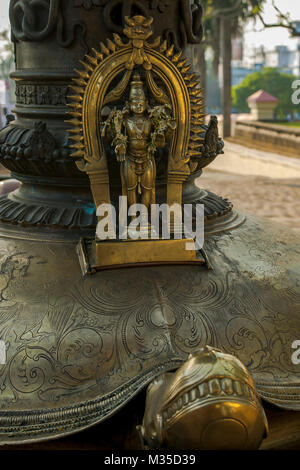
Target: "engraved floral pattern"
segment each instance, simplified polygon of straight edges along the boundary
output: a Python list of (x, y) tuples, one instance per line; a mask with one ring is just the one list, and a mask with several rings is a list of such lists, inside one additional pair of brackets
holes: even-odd
[[(9, 429), (12, 437), (20, 432), (18, 423), (21, 419), (23, 432), (33, 436), (35, 422), (41, 434), (54, 432), (63, 420), (65, 430), (76, 428), (104, 419), (158, 374), (176, 368), (186, 359), (188, 354), (208, 344), (235, 355), (249, 368), (261, 396), (288, 409), (300, 409), (299, 368), (291, 363), (291, 343), (300, 336), (300, 304), (299, 271), (296, 261), (300, 253), (300, 241), (294, 236), (287, 237), (250, 219), (234, 232), (207, 238), (205, 247), (213, 268), (181, 266), (138, 268), (115, 271), (105, 271), (83, 279), (73, 245), (50, 244), (47, 250), (43, 245), (30, 242), (0, 241), (0, 331), (7, 348), (7, 364), (0, 367), (0, 440)], [(25, 409), (37, 410), (34, 419)], [(63, 260), (64, 272), (60, 270), (57, 260)]]

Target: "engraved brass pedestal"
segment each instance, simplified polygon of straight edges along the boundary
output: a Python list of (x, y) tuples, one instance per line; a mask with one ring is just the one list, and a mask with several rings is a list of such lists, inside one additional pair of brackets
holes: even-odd
[(188, 264), (207, 265), (207, 259), (201, 250), (186, 250), (186, 243), (194, 245), (193, 239), (171, 240), (148, 240), (135, 242), (131, 240), (98, 242), (92, 239), (88, 240), (86, 239), (80, 241), (77, 247), (77, 251), (81, 267), (83, 274), (94, 274), (97, 270), (106, 269), (119, 268), (132, 266), (155, 265), (173, 265)]
[[(291, 362), (291, 345), (300, 333), (299, 308), (299, 268), (296, 256), (300, 249), (300, 239), (280, 227), (249, 217), (240, 226), (226, 231), (224, 225), (230, 218), (230, 214), (223, 217), (223, 231), (207, 236), (205, 247), (213, 270), (204, 266), (166, 266), (129, 268), (103, 271), (83, 278), (76, 251), (77, 241), (40, 231), (37, 238), (35, 231), (19, 230), (17, 239), (13, 229), (1, 227), (1, 333), (7, 349), (7, 364), (0, 365), (1, 382), (0, 443), (18, 443), (64, 436), (108, 419), (160, 374), (177, 369), (187, 360), (188, 355), (209, 344), (237, 357), (247, 366), (260, 397), (284, 409), (295, 410), (300, 408), (299, 367)], [(212, 232), (215, 224), (208, 224), (207, 228)]]

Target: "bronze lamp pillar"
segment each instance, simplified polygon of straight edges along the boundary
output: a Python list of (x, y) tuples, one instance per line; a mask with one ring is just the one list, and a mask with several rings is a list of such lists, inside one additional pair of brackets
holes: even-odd
[[(286, 409), (300, 409), (300, 370), (291, 361), (290, 344), (300, 336), (299, 237), (234, 209), (228, 200), (198, 187), (195, 183), (204, 168), (223, 152), (215, 116), (206, 125), (201, 92), (201, 81), (183, 54), (187, 44), (198, 44), (202, 37), (202, 9), (199, 0), (48, 0), (44, 1), (10, 0), (10, 17), (17, 67), (12, 75), (16, 83), (15, 119), (0, 131), (0, 162), (22, 183), (19, 189), (0, 198), (0, 338), (5, 344), (6, 362), (0, 366), (0, 444), (26, 443), (62, 437), (101, 423), (105, 424), (149, 385), (144, 419), (139, 431), (145, 448), (258, 448), (268, 427), (260, 398)], [(103, 245), (96, 237), (97, 208), (103, 201), (118, 209), (118, 197), (131, 192), (138, 198), (164, 203), (191, 204), (194, 215), (198, 204), (204, 205), (205, 241), (203, 248), (187, 256), (181, 240), (157, 240), (146, 246), (133, 240)], [(224, 431), (232, 433), (232, 441), (221, 438)], [(119, 259), (124, 246), (122, 262), (114, 263), (113, 256)], [(180, 439), (184, 428), (189, 439)]]

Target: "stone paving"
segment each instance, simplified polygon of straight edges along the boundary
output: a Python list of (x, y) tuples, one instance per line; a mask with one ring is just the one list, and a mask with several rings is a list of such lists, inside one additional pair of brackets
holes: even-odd
[(197, 181), (198, 185), (229, 199), (233, 203), (235, 208), (259, 216), (265, 217), (270, 220), (284, 225), (300, 233), (300, 178), (272, 178), (264, 176), (252, 176), (240, 175), (205, 169), (203, 174)]
[(225, 151), (224, 155), (219, 155), (209, 167), (210, 169), (244, 175), (265, 176), (275, 178), (300, 178), (300, 149), (299, 150), (299, 158), (280, 155), (276, 151), (276, 147), (275, 143), (272, 151), (258, 150), (245, 145), (242, 145), (231, 140), (225, 140)]

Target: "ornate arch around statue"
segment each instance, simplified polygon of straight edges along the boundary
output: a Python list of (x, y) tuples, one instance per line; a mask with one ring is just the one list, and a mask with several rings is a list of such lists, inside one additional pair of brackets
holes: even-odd
[[(174, 46), (169, 47), (158, 38), (151, 44), (146, 41), (152, 34), (151, 27), (152, 19), (137, 16), (133, 18), (126, 18), (127, 26), (123, 32), (130, 40), (125, 45), (118, 35), (114, 34), (114, 41), (108, 40), (106, 45), (102, 43), (100, 52), (93, 49), (93, 55), (87, 55), (81, 63), (84, 70), (77, 70), (78, 76), (70, 87), (75, 92), (69, 97), (71, 101), (70, 137), (75, 142), (72, 146), (74, 150), (73, 154), (79, 169), (88, 173), (96, 207), (103, 203), (110, 203), (108, 164), (101, 135), (101, 111), (104, 106), (121, 98), (126, 89), (135, 68), (143, 66), (148, 87), (154, 98), (161, 103), (170, 103), (177, 126), (173, 136), (168, 163), (168, 181), (167, 204), (182, 203), (182, 185), (190, 173), (189, 163), (191, 158), (201, 154), (203, 138), (199, 136), (204, 119), (201, 89), (199, 79), (194, 73), (190, 73), (191, 66), (181, 56), (181, 52), (174, 54)], [(116, 87), (110, 91), (110, 85), (123, 71), (123, 76)], [(157, 86), (155, 76), (164, 84), (163, 89)]]

